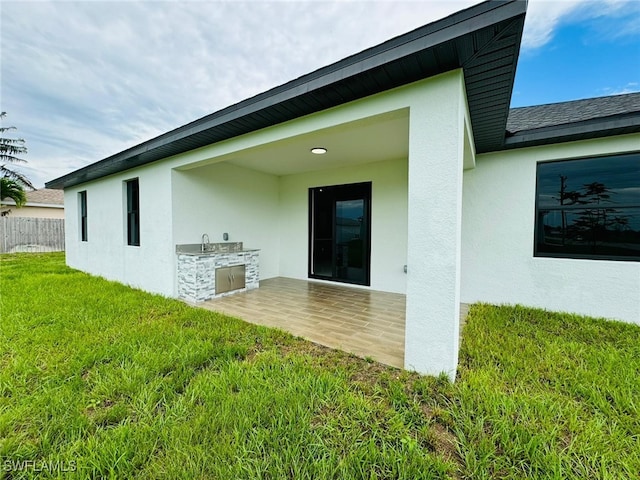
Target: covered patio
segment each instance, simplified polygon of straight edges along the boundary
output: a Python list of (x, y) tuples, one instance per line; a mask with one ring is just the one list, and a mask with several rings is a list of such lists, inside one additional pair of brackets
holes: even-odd
[[(277, 327), (312, 341), (405, 369), (437, 375), (445, 371), (453, 380), (458, 360), (462, 197), (463, 170), (474, 168), (475, 156), (462, 70), (457, 69), (405, 85), (377, 95), (344, 104), (298, 121), (284, 123), (204, 148), (181, 158), (181, 163), (172, 168), (170, 182), (171, 194), (172, 244), (181, 245), (207, 238), (241, 242), (247, 251), (259, 251), (259, 276), (262, 280), (259, 290), (216, 301), (207, 307), (256, 323)], [(321, 156), (312, 152), (321, 146)]]
[[(319, 344), (349, 352), (361, 357), (371, 358), (382, 363), (400, 368), (404, 366), (405, 323), (405, 295), (352, 287), (280, 277), (261, 281), (258, 289), (208, 301), (198, 306), (240, 318), (251, 323), (278, 328)], [(467, 313), (466, 305), (461, 305), (461, 323)]]

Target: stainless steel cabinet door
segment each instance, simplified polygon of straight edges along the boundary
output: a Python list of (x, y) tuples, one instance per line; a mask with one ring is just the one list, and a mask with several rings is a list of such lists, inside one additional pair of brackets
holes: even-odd
[(219, 268), (215, 270), (215, 293), (216, 295), (234, 290), (245, 288), (245, 279), (246, 265), (239, 265), (237, 266), (225, 267)]

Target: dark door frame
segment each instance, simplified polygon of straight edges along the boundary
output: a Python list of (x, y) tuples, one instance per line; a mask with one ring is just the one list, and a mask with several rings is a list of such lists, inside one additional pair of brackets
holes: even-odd
[[(309, 188), (308, 219), (308, 277), (311, 278), (358, 285), (370, 286), (371, 252), (371, 212), (372, 182), (359, 182), (359, 183), (322, 186)], [(336, 203), (340, 201), (355, 200), (364, 199), (364, 221), (363, 250), (363, 263), (364, 277), (362, 282), (338, 277), (336, 265)], [(320, 191), (329, 196), (331, 204), (332, 242), (332, 259), (331, 276), (314, 273), (314, 240), (314, 232), (316, 196)]]

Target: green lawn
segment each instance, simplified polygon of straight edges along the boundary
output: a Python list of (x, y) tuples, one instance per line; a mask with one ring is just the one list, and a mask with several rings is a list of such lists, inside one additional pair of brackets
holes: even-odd
[(62, 254), (0, 255), (0, 478), (217, 478), (221, 479), (424, 478), (639, 478), (640, 470), (640, 327), (519, 307), (473, 306), (465, 327), (458, 380), (453, 385), (444, 378), (421, 377), (318, 346), (273, 329), (260, 327), (65, 268)]

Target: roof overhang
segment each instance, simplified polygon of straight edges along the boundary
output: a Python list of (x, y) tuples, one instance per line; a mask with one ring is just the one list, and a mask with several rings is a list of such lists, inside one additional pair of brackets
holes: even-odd
[(476, 152), (481, 153), (503, 148), (507, 119), (527, 5), (526, 0), (490, 0), (422, 27), (207, 116), (49, 182), (47, 188), (65, 188), (93, 180), (314, 113), (449, 71), (462, 68), (464, 76)]
[(503, 149), (521, 148), (584, 140), (618, 135), (622, 135), (640, 132), (640, 115), (636, 112), (626, 114), (604, 117), (569, 123), (519, 131), (513, 134), (509, 134), (505, 140)]

